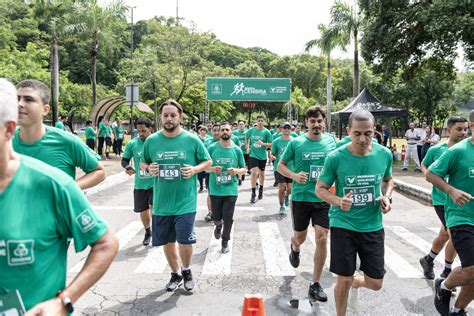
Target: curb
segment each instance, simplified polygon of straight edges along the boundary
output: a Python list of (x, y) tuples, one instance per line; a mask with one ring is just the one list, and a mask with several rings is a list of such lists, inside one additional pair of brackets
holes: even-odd
[(106, 179), (102, 182), (98, 184), (98, 185), (83, 191), (85, 196), (89, 196), (97, 193), (106, 189), (110, 188), (114, 186), (128, 181), (131, 177), (123, 171), (106, 177)]
[(396, 191), (423, 204), (428, 206), (432, 206), (432, 195), (431, 190), (416, 185), (410, 184), (400, 180), (394, 179), (394, 187)]

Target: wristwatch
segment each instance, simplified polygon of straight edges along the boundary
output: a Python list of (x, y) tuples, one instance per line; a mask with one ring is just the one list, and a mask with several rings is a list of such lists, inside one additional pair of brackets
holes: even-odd
[(63, 293), (62, 291), (58, 291), (56, 295), (56, 297), (60, 298), (63, 305), (68, 313), (73, 313), (74, 309), (72, 302), (72, 300), (68, 297), (61, 294)]

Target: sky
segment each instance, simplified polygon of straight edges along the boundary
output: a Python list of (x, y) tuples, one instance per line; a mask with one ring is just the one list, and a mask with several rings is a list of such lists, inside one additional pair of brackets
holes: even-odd
[[(134, 7), (134, 21), (151, 18), (155, 16), (176, 16), (176, 6), (178, 2), (178, 15), (188, 21), (193, 21), (196, 25), (198, 30), (204, 32), (209, 31), (213, 33), (223, 42), (243, 47), (260, 47), (265, 48), (281, 56), (298, 54), (304, 51), (305, 43), (312, 39), (318, 38), (317, 25), (321, 23), (328, 24), (330, 19), (330, 8), (335, 0), (240, 0), (236, 1), (220, 0), (127, 0), (126, 5)], [(353, 52), (334, 51), (333, 56), (337, 58), (351, 58)], [(317, 49), (310, 51), (315, 54), (319, 53)], [(353, 0), (345, 0), (349, 3), (353, 3)]]

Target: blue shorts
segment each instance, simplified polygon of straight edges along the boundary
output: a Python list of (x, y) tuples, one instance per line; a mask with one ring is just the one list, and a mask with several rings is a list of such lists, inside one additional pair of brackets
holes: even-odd
[(178, 242), (180, 244), (192, 244), (196, 243), (196, 236), (194, 230), (195, 212), (190, 213), (179, 215), (166, 216), (152, 215), (152, 246), (161, 246), (170, 243)]

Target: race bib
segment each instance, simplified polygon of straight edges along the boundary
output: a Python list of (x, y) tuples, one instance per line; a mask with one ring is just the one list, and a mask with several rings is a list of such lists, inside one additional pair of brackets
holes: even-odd
[(181, 175), (180, 170), (180, 164), (160, 164), (159, 167), (159, 178), (163, 180), (171, 180), (171, 181), (175, 180), (179, 180)]
[(375, 190), (374, 186), (368, 186), (366, 187), (357, 187), (349, 188), (345, 187), (344, 190), (344, 195), (345, 195), (351, 191), (352, 191), (352, 198), (353, 206), (362, 207), (370, 206), (374, 204), (375, 196)]
[(139, 172), (139, 177), (140, 179), (151, 178), (152, 176), (145, 170), (140, 169)]
[(259, 148), (263, 147), (259, 144), (255, 142), (254, 145), (253, 143), (254, 148)]
[(310, 168), (309, 181), (314, 181), (314, 183), (318, 179), (323, 168), (323, 166), (311, 165)]
[(13, 291), (9, 291), (5, 294), (0, 294), (0, 316), (14, 316), (23, 315), (26, 311), (23, 301), (18, 290)]
[(120, 134), (118, 134), (118, 139), (123, 139), (124, 134), (122, 133)]
[(221, 172), (220, 174), (216, 174), (216, 182), (219, 184), (229, 184), (233, 182), (232, 176), (227, 172)]

